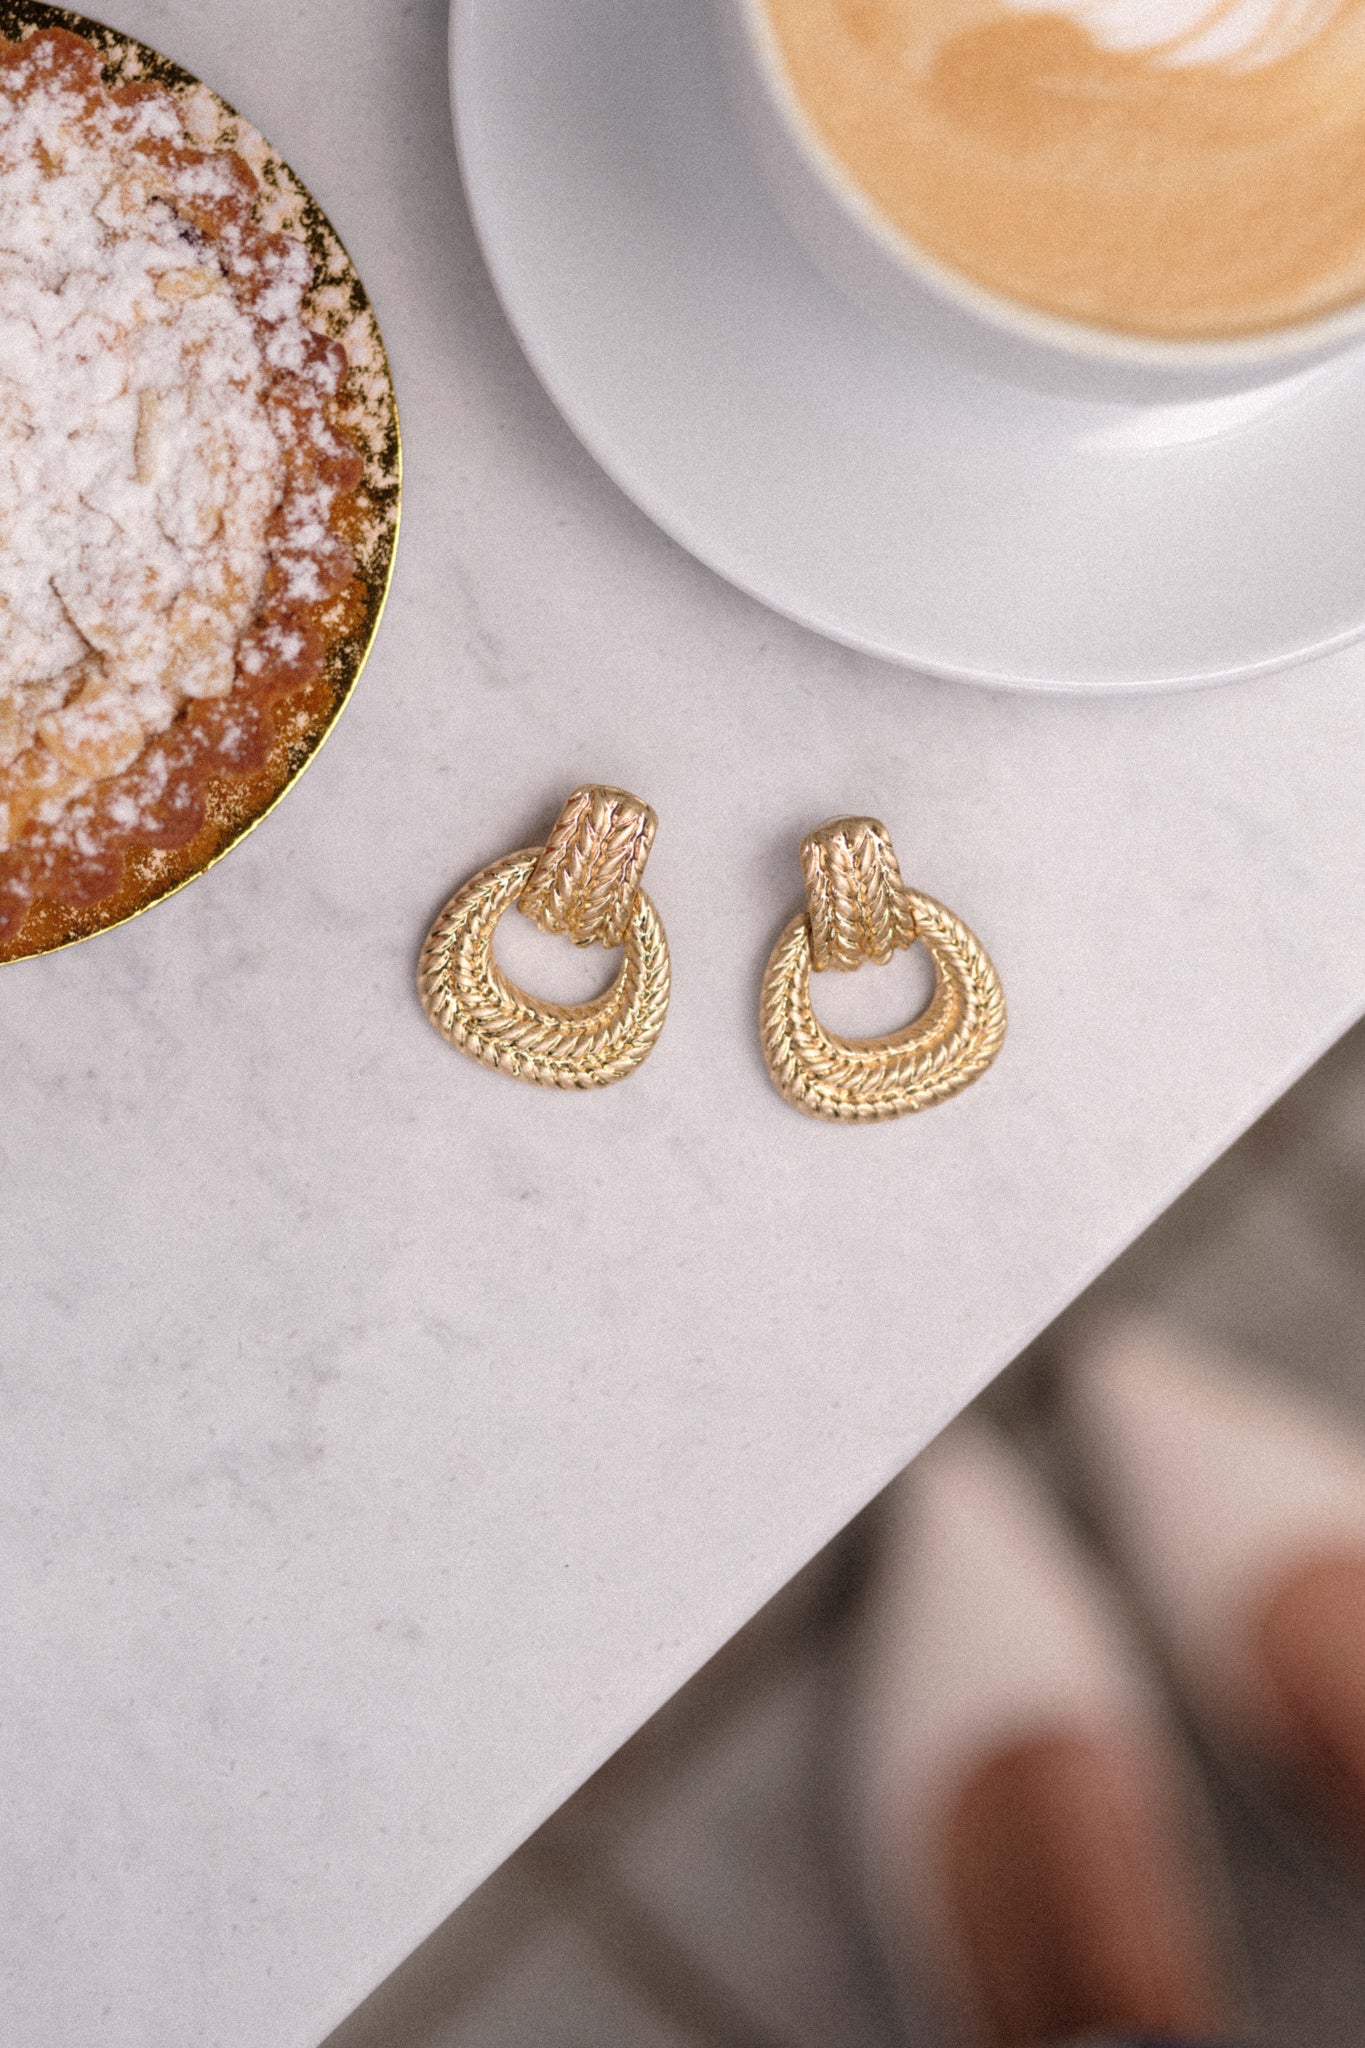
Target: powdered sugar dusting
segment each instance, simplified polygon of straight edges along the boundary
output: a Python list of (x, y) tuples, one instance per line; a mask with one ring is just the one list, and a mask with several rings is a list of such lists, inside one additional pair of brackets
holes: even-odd
[[(37, 736), (0, 767), (0, 962), (28, 957), (119, 923), (200, 873), (255, 825), (304, 767), (339, 714), (362, 666), (382, 610), (398, 527), (402, 467), (396, 408), (381, 336), (361, 283), (334, 230), (278, 152), (206, 86), (151, 49), (105, 26), (26, 0), (0, 0), (0, 102), (58, 93), (84, 147), (98, 134), (112, 136), (144, 198), (98, 222), (100, 237), (135, 234), (155, 245), (155, 262), (174, 272), (157, 296), (170, 304), (139, 308), (138, 339), (114, 402), (136, 396), (136, 424), (126, 406), (118, 478), (146, 494), (167, 425), (188, 431), (194, 420), (162, 417), (163, 382), (137, 376), (142, 326), (174, 327), (187, 383), (200, 364), (179, 310), (205, 300), (216, 316), (204, 349), (218, 351), (224, 314), (240, 318), (236, 338), (258, 357), (252, 384), (274, 446), (278, 491), (264, 527), (265, 559), (258, 600), (235, 640), (230, 682), (225, 694), (184, 694), (163, 729), (146, 731), (141, 751), (122, 769), (136, 739), (100, 698), (84, 700), (74, 736), (88, 765), (114, 772), (81, 778), (68, 795), (24, 783), (47, 750)], [(111, 659), (65, 611), (82, 653), (47, 676), (12, 661), (5, 693), (66, 677), (68, 713), (94, 665)], [(196, 561), (208, 542), (202, 531), (156, 518), (151, 551), (154, 570), (164, 545)], [(86, 517), (90, 492), (77, 490), (73, 519)], [(10, 623), (0, 611), (0, 653), (9, 647)], [(109, 425), (97, 405), (93, 426), (102, 435)], [(66, 574), (47, 594), (60, 605)]]
[[(77, 800), (129, 768), (190, 700), (224, 697), (235, 686), (241, 637), (258, 612), (272, 565), (285, 602), (319, 603), (346, 574), (330, 524), (338, 483), (321, 460), (286, 498), (285, 477), (311, 430), (324, 450), (336, 443), (325, 413), (345, 367), (304, 323), (300, 309), (313, 272), (306, 249), (285, 237), (245, 233), (232, 204), (245, 171), (239, 160), (186, 148), (180, 108), (161, 91), (113, 95), (72, 67), (69, 49), (40, 36), (0, 68), (0, 852), (34, 819), (78, 847), (91, 822)], [(130, 790), (108, 812), (126, 830), (139, 823)], [(195, 222), (222, 212), (215, 235)]]

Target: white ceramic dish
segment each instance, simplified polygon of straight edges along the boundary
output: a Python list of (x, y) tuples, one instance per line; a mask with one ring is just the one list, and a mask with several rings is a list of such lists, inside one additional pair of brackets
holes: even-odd
[(1032, 394), (960, 370), (876, 322), (823, 276), (771, 205), (727, 99), (709, 0), (454, 0), (451, 68), (457, 133), (474, 219), (501, 299), (532, 363), (575, 431), (628, 495), (697, 557), (768, 604), (839, 641), (949, 677), (1018, 688), (1126, 689), (1217, 682), (1271, 669), (1341, 645), (1365, 631), (1365, 365), (1346, 359), (1265, 391), (1173, 407), (1093, 405)]

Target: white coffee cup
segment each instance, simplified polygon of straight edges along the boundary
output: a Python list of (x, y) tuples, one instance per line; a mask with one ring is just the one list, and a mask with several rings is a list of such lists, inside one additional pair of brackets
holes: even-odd
[(792, 87), (763, 0), (714, 0), (735, 105), (778, 207), (821, 268), (875, 315), (969, 370), (1051, 394), (1081, 399), (1171, 404), (1259, 390), (1313, 372), (1365, 342), (1365, 299), (1327, 316), (1243, 339), (1179, 341), (1130, 336), (1038, 311), (981, 286), (920, 250), (880, 213), (820, 137)]

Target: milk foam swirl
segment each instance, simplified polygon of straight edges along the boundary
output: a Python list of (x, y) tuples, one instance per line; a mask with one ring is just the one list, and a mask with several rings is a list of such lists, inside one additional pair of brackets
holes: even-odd
[(996, 0), (763, 0), (791, 86), (818, 138), (889, 223), (929, 257), (1002, 295), (1061, 317), (1150, 339), (1229, 339), (1293, 327), (1365, 298), (1365, 0)]
[(1009, 0), (1015, 11), (1033, 13), (1064, 12), (1103, 49), (1146, 53), (1164, 66), (1217, 65), (1232, 69), (1253, 68), (1273, 63), (1311, 42), (1337, 14), (1337, 6), (1319, 0), (1204, 0), (1095, 0), (1061, 8), (1036, 4), (1034, 0)]

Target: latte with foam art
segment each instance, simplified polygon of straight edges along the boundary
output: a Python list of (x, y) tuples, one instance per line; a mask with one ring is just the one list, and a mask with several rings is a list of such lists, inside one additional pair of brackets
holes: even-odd
[(793, 93), (820, 142), (885, 221), (924, 254), (985, 288), (1045, 313), (1134, 336), (1180, 342), (1266, 335), (1342, 309), (1365, 296), (1365, 0), (1083, 0), (1046, 8), (997, 0), (759, 0)]

